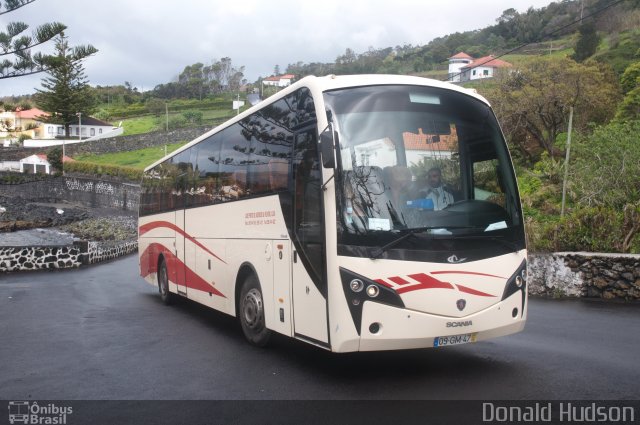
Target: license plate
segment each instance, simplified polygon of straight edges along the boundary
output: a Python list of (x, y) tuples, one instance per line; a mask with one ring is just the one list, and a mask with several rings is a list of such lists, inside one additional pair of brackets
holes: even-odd
[(470, 334), (455, 335), (439, 337), (435, 337), (433, 346), (436, 347), (446, 346), (457, 345), (475, 342), (477, 337), (477, 333), (468, 333)]

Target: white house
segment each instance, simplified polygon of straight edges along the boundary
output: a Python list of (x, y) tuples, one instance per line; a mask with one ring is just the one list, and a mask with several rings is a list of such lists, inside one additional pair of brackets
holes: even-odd
[(512, 67), (512, 64), (502, 60), (496, 59), (492, 56), (487, 56), (475, 60), (471, 63), (461, 68), (462, 73), (461, 76), (461, 81), (467, 81), (493, 77), (497, 69), (502, 68)]
[[(34, 174), (38, 173), (51, 174), (53, 170), (51, 165), (47, 159), (47, 156), (43, 154), (35, 154), (20, 160), (20, 172), (25, 173)], [(65, 156), (63, 162), (75, 161), (72, 158)]]
[(512, 67), (512, 64), (495, 58), (491, 55), (476, 59), (474, 59), (465, 53), (461, 52), (449, 58), (449, 76), (448, 81), (453, 82), (461, 82), (486, 78), (492, 78), (495, 74), (496, 70), (500, 68)]
[[(46, 123), (42, 122), (42, 118), (50, 114), (36, 108), (32, 108), (27, 110), (9, 111), (0, 113), (0, 119), (9, 123), (10, 132), (0, 132), (0, 136), (8, 136), (20, 134), (24, 134), (35, 140), (52, 140), (58, 138), (62, 138), (65, 134), (63, 125)], [(92, 117), (82, 117), (80, 123), (77, 116), (70, 126), (70, 137), (79, 138), (85, 139), (93, 137), (100, 138), (101, 135), (113, 132), (116, 128), (111, 124)], [(109, 135), (110, 137), (117, 134), (114, 133)]]
[(287, 87), (292, 83), (295, 78), (295, 74), (283, 74), (285, 75), (266, 77), (268, 78), (263, 79), (263, 84), (267, 86)]
[(453, 82), (460, 82), (461, 68), (473, 62), (473, 58), (464, 52), (460, 52), (455, 55), (449, 58), (448, 77), (448, 81)]
[[(115, 127), (111, 124), (92, 117), (83, 117), (79, 120), (77, 117), (70, 125), (70, 136), (84, 139), (101, 135), (108, 132), (111, 132)], [(65, 134), (64, 126), (59, 124), (42, 124), (42, 136), (38, 139), (54, 139), (57, 137), (63, 137)]]

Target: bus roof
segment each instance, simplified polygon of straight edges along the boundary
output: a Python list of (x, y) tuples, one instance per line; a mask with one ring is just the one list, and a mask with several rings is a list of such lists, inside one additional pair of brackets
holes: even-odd
[(308, 87), (315, 95), (326, 91), (344, 88), (380, 85), (415, 85), (441, 88), (466, 94), (488, 104), (487, 100), (473, 89), (467, 89), (451, 83), (421, 77), (401, 75), (375, 74), (362, 74), (360, 75), (346, 75), (342, 76), (330, 75), (321, 77), (311, 76), (305, 77), (248, 109), (244, 112), (219, 125), (145, 168), (145, 172), (161, 163), (167, 159), (176, 155), (212, 135), (252, 114), (266, 106), (286, 96), (302, 87)]

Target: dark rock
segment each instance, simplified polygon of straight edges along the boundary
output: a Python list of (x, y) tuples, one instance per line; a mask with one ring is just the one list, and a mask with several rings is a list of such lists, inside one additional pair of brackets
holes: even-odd
[(592, 286), (589, 286), (587, 289), (586, 296), (592, 298), (600, 298), (602, 294), (602, 291), (596, 287)]
[(629, 284), (622, 280), (618, 280), (620, 281), (615, 282), (614, 286), (619, 289), (626, 290), (632, 287)]
[(610, 285), (609, 284), (607, 280), (601, 277), (597, 277), (592, 282), (594, 286), (601, 289), (606, 287)]

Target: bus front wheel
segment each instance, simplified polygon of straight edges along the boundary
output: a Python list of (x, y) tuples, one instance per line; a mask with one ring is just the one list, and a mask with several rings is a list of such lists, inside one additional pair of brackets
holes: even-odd
[(169, 284), (168, 273), (165, 261), (161, 258), (158, 268), (158, 283), (159, 291), (161, 298), (162, 302), (166, 305), (170, 305), (173, 301), (173, 294), (169, 290)]
[(241, 291), (239, 307), (239, 317), (242, 329), (245, 336), (248, 341), (255, 346), (264, 347), (268, 342), (272, 332), (266, 327), (263, 298), (257, 278), (252, 274), (247, 277), (243, 283)]

